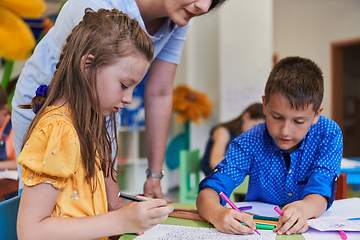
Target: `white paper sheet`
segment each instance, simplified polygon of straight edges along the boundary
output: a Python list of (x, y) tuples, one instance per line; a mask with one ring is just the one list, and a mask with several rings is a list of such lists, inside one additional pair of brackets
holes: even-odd
[[(252, 214), (264, 216), (269, 217), (273, 217), (278, 218), (279, 216), (279, 215), (274, 209), (274, 208), (276, 205), (260, 202), (252, 201), (254, 202), (236, 202), (235, 204), (238, 208), (241, 207), (248, 206), (252, 206), (252, 209), (244, 211)], [(226, 206), (231, 208), (228, 204)]]
[(360, 233), (360, 221), (350, 221), (345, 219), (337, 218), (333, 217), (335, 218), (330, 218), (312, 219), (308, 220), (308, 223), (310, 227), (316, 229), (320, 231), (337, 231), (341, 230), (348, 231), (359, 231)]
[[(360, 198), (350, 198), (348, 199), (336, 200), (333, 204), (330, 209), (316, 219), (308, 220), (309, 225), (311, 226), (307, 232), (302, 234), (305, 239), (308, 240), (326, 239), (327, 240), (342, 240), (338, 232), (339, 231), (319, 231), (312, 228), (312, 226), (317, 227), (324, 229), (346, 229), (351, 227), (350, 225), (359, 224), (359, 221), (350, 221), (353, 223), (348, 224), (346, 219), (360, 217)], [(358, 230), (357, 232), (345, 231), (346, 234), (349, 240), (360, 240), (360, 233)]]
[[(301, 235), (307, 240), (317, 240), (321, 239), (332, 240), (341, 240), (340, 234), (336, 231), (321, 232), (311, 228), (309, 228), (309, 230)], [(348, 238), (346, 239), (349, 240), (359, 240), (360, 238), (360, 232), (345, 232)]]
[(18, 179), (18, 171), (16, 170), (3, 170), (1, 171), (0, 172), (0, 179), (3, 178), (11, 179), (16, 180)]
[(318, 219), (332, 217), (336, 217), (345, 219), (350, 218), (355, 218), (360, 217), (360, 198), (347, 198), (349, 199), (336, 200), (330, 208), (325, 213), (318, 217)]
[(218, 231), (214, 228), (194, 227), (179, 226), (173, 225), (166, 225), (160, 224), (147, 231), (142, 235), (136, 238), (136, 240), (172, 240), (176, 239), (187, 240), (205, 240), (203, 239), (212, 240), (230, 240), (234, 239), (249, 240), (276, 240), (276, 234), (271, 231), (263, 230), (259, 230), (261, 235), (256, 234), (246, 235), (234, 235), (222, 233)]

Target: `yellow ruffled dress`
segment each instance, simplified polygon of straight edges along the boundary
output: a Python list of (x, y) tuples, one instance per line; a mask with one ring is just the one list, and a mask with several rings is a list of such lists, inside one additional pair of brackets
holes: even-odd
[(46, 109), (46, 112), (37, 124), (35, 128), (18, 157), (18, 163), (22, 165), (23, 173), (22, 180), (26, 186), (33, 186), (42, 183), (48, 183), (61, 190), (51, 216), (54, 217), (81, 217), (97, 215), (108, 212), (107, 201), (103, 172), (98, 169), (96, 173), (97, 177), (96, 190), (93, 194), (92, 187), (92, 183), (85, 182), (85, 171), (80, 152), (80, 146), (78, 137), (70, 116), (71, 110), (65, 107), (51, 106)]

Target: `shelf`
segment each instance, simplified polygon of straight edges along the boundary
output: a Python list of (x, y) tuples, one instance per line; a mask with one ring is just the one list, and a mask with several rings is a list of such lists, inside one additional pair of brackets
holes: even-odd
[[(123, 191), (129, 194), (133, 194), (135, 195), (143, 193), (144, 184), (146, 180), (146, 176), (145, 172), (148, 167), (147, 157), (146, 150), (146, 137), (145, 126), (135, 130), (130, 128), (124, 127), (119, 128), (118, 141), (118, 156), (122, 161), (118, 162), (117, 169), (121, 174), (117, 176), (119, 186), (121, 191)], [(161, 181), (161, 187), (164, 194), (168, 193), (167, 183), (166, 179)], [(165, 176), (166, 178), (170, 176)]]
[(118, 162), (117, 169), (120, 174), (117, 177), (120, 190), (126, 192), (130, 194), (138, 194), (143, 192), (143, 185), (146, 180), (146, 176), (145, 171), (147, 167), (146, 148), (146, 139), (145, 126), (135, 130), (127, 127), (122, 127), (119, 129), (118, 140), (118, 159), (121, 159)]

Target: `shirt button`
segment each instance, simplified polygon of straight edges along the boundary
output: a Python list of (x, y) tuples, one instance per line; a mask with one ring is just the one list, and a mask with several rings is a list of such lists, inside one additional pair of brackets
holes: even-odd
[(292, 170), (290, 168), (289, 173), (290, 175), (292, 171)]
[(291, 198), (292, 194), (291, 191), (290, 193), (289, 191), (288, 196), (290, 196)]

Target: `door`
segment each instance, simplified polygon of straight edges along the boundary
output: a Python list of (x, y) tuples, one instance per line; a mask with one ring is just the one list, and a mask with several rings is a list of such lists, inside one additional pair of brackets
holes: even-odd
[(344, 142), (344, 157), (353, 157), (360, 158), (360, 38), (359, 38), (338, 42), (336, 42), (331, 44), (331, 61), (332, 93), (331, 99), (332, 115), (332, 119), (336, 121), (342, 129)]

